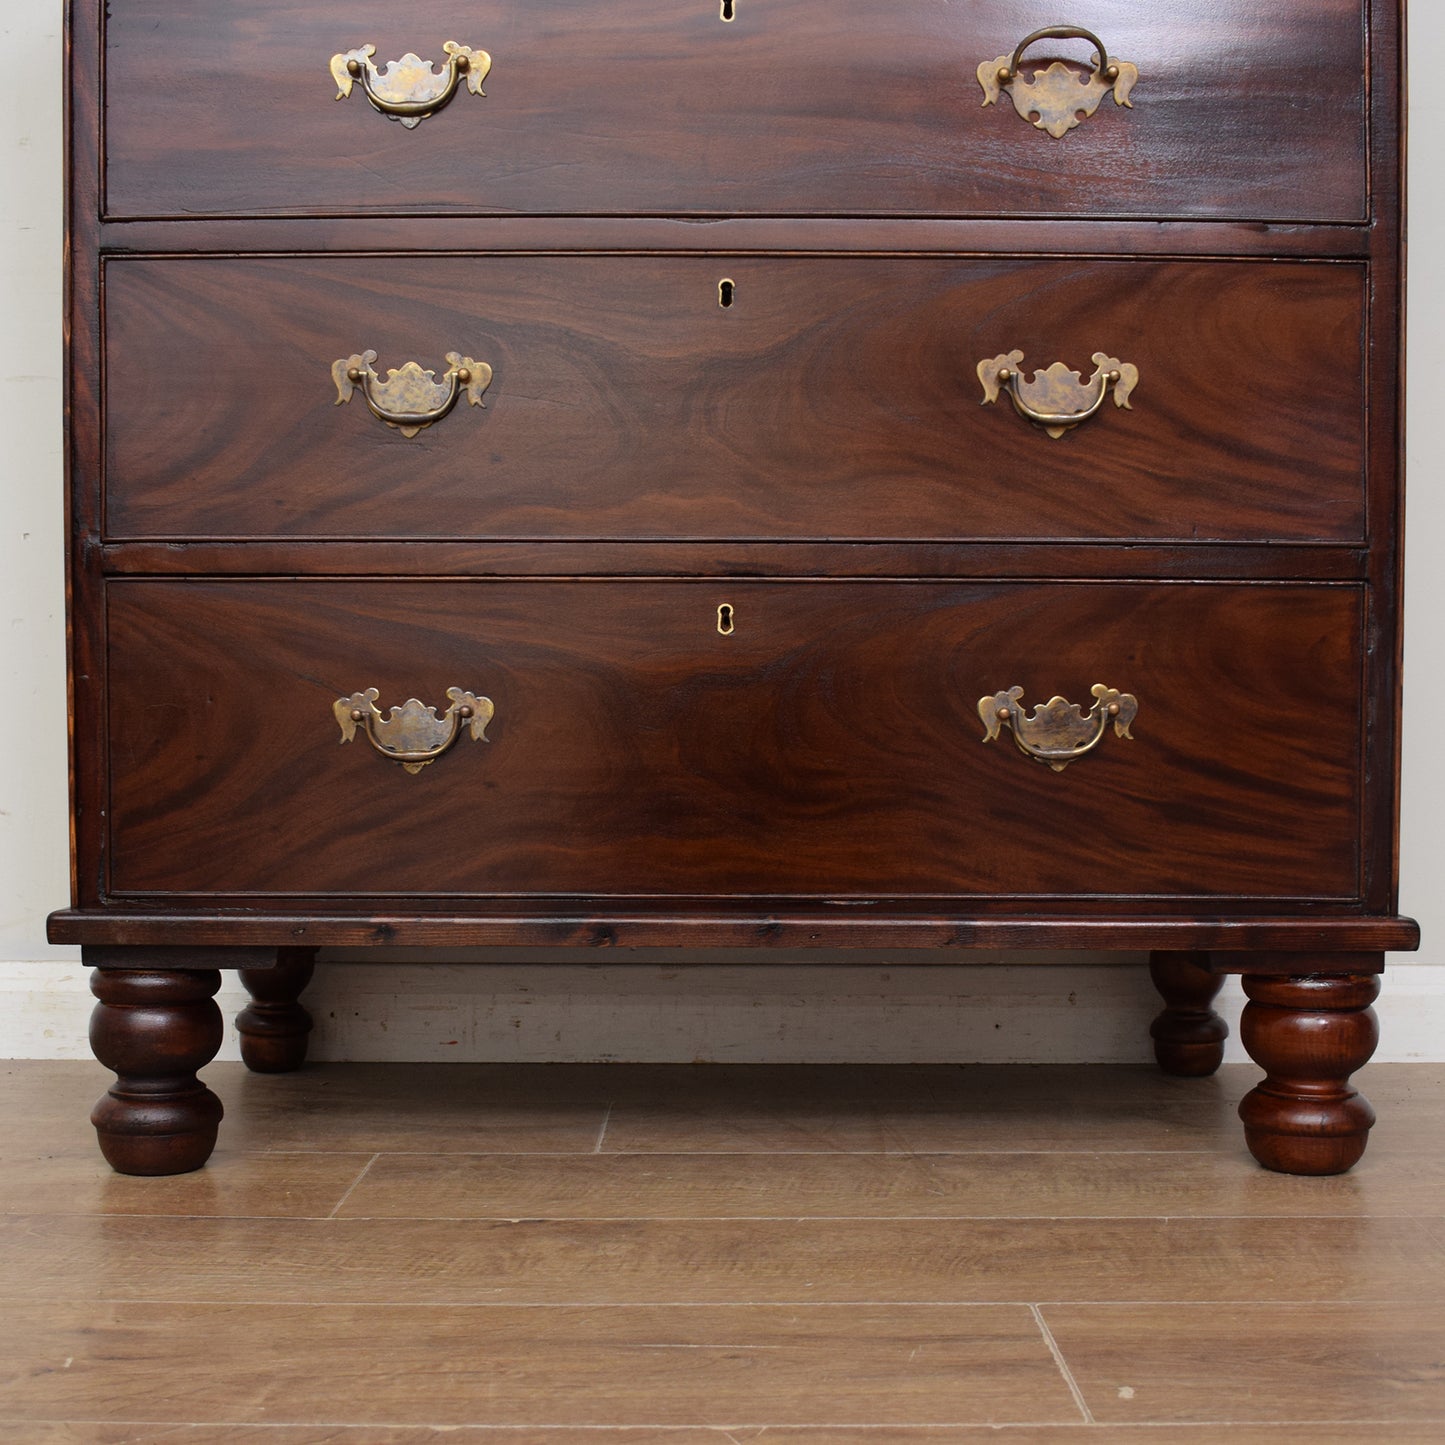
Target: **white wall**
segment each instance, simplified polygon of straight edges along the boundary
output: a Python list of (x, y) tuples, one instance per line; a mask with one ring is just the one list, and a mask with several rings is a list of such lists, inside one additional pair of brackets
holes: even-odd
[[(1149, 1048), (1144, 1026), (1155, 1005), (1142, 971), (1101, 957), (1076, 957), (1060, 968), (982, 967), (976, 956), (945, 967), (909, 966), (905, 956), (807, 965), (800, 954), (777, 956), (766, 970), (731, 959), (687, 966), (681, 954), (658, 954), (640, 968), (582, 961), (537, 968), (400, 967), (396, 962), (324, 965), (308, 999), (320, 1019), (317, 1056), (357, 1058), (918, 1059), (1143, 1059)], [(44, 943), (44, 915), (68, 899), (61, 482), (61, 0), (0, 0), (0, 48), (9, 60), (0, 131), (0, 528), (0, 1057), (83, 1057), (89, 1000), (77, 952)], [(1445, 936), (1444, 846), (1437, 820), (1445, 815), (1445, 769), (1432, 720), (1445, 715), (1445, 682), (1435, 630), (1445, 610), (1445, 500), (1437, 429), (1425, 407), (1410, 434), (1409, 600), (1402, 903), (1425, 927), (1426, 949), (1419, 957), (1397, 959), (1382, 1002), (1382, 1058), (1445, 1059), (1445, 966), (1434, 964)], [(1411, 390), (1422, 399), (1436, 393), (1445, 355), (1445, 157), (1437, 150), (1424, 85), (1412, 167)], [(1426, 66), (1445, 51), (1445, 7), (1417, 3), (1409, 25), (1412, 53)], [(1230, 984), (1229, 1008), (1238, 1011), (1238, 984)]]

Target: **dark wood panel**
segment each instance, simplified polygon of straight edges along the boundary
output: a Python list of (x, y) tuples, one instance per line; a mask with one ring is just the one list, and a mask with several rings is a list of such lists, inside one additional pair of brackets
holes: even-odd
[(1378, 77), (1371, 94), (1372, 196), (1377, 216), (1376, 261), (1370, 268), (1368, 394), (1370, 398), (1369, 470), (1373, 479), (1367, 525), (1371, 540), (1370, 647), (1372, 677), (1365, 719), (1367, 775), (1372, 781), (1367, 829), (1371, 855), (1367, 860), (1370, 906), (1378, 911), (1397, 907), (1402, 696), (1404, 484), (1405, 401), (1403, 372), (1405, 239), (1403, 182), (1407, 138), (1402, 106), (1406, 90), (1402, 0), (1373, 7), (1370, 28), (1373, 73)]
[[(1348, 699), (1360, 674), (1361, 594), (1359, 587), (1130, 584), (120, 582), (110, 589), (111, 881), (117, 894), (656, 894), (886, 896), (973, 894), (1356, 897), (1359, 885), (1359, 735)], [(1059, 775), (1019, 755), (1006, 736), (985, 748), (975, 706), (979, 696), (1020, 684), (1030, 705), (1059, 692), (1081, 702), (1098, 681), (1139, 695), (1135, 741), (1113, 737)], [(384, 709), (413, 695), (440, 704), (449, 685), (486, 693), (497, 705), (488, 745), (467, 742), (413, 777), (359, 741), (343, 748), (330, 707), (336, 696), (377, 686)], [(736, 632), (720, 637), (715, 614), (723, 601), (735, 608)]]
[(989, 254), (1091, 256), (1284, 257), (1366, 259), (1379, 231), (1359, 224), (1299, 224), (1218, 221), (1049, 220), (913, 217), (710, 217), (704, 222), (683, 216), (565, 217), (346, 216), (342, 217), (204, 218), (107, 221), (97, 228), (102, 249), (115, 253), (469, 252), (590, 253), (689, 252), (712, 254)]
[[(479, 10), (471, 0), (434, 0), (421, 12), (383, 0), (298, 6), (289, 0), (126, 0), (111, 5), (107, 28), (108, 212), (119, 216), (390, 211), (1137, 215), (1357, 221), (1365, 208), (1365, 36), (1361, 0), (1295, 0), (1285, 11), (1246, 0), (1157, 0), (1145, 7), (1113, 0), (1072, 0), (1067, 19), (1099, 34), (1112, 55), (1140, 68), (1131, 110), (1106, 98), (1095, 116), (1061, 141), (1028, 126), (1006, 100), (986, 108), (974, 71), (1058, 16), (1027, 0), (941, 6), (924, 0), (740, 0), (733, 23), (721, 23), (717, 0), (508, 1)], [(327, 66), (332, 55), (371, 42), (381, 63), (411, 51), (437, 59), (447, 38), (488, 50), (494, 59), (484, 99), (466, 94), (410, 132), (374, 113), (358, 94), (339, 104)], [(1088, 45), (1075, 41), (1031, 48), (1027, 62), (1088, 58)]]
[[(412, 902), (404, 912), (358, 907), (343, 914), (324, 904), (288, 905), (286, 912), (203, 904), (170, 905), (163, 911), (123, 905), (59, 911), (50, 916), (47, 935), (54, 944), (102, 944), (145, 950), (185, 940), (188, 949), (235, 943), (361, 947), (376, 945), (425, 947), (566, 946), (613, 949), (641, 947), (1039, 949), (1293, 950), (1283, 971), (1298, 970), (1305, 955), (1310, 971), (1335, 972), (1334, 952), (1344, 951), (1344, 971), (1358, 971), (1356, 950), (1410, 951), (1419, 947), (1418, 924), (1396, 916), (1331, 916), (1312, 909), (1310, 916), (1249, 915), (1236, 905), (1229, 916), (1161, 917), (1168, 904), (1132, 904), (1127, 917), (1102, 910), (1090, 917), (1051, 914), (1047, 905), (1030, 900), (1026, 914), (971, 900), (966, 911), (941, 904), (919, 909), (906, 900), (885, 905), (800, 908), (795, 904), (721, 912), (716, 908), (607, 906), (605, 914), (577, 899), (576, 906), (541, 905), (529, 911), (474, 905), (464, 913), (426, 910)], [(1234, 971), (1226, 954), (1214, 954), (1218, 971)], [(753, 958), (766, 965), (765, 952)]]
[(608, 576), (802, 577), (1104, 579), (1173, 578), (1344, 581), (1365, 579), (1368, 556), (1363, 548), (1315, 544), (1194, 544), (1188, 547), (1136, 544), (1020, 542), (973, 543), (623, 542), (210, 541), (206, 542), (123, 542), (94, 549), (104, 571), (112, 575), (543, 577)]
[[(1363, 526), (1364, 267), (1351, 263), (689, 257), (161, 259), (112, 261), (106, 270), (109, 536), (365, 536), (571, 538), (1272, 538), (1358, 540)], [(976, 363), (1017, 348), (1028, 372), (1061, 361), (1089, 376), (1098, 351), (1137, 365), (1141, 377), (1129, 411), (1113, 405), (1059, 441), (1020, 419), (1004, 399), (985, 408)], [(412, 439), (370, 417), (359, 396), (339, 407), (330, 364), (369, 347), (381, 372), (410, 360), (442, 370), (454, 351), (494, 366), (485, 409), (464, 407)], [(718, 304), (722, 277), (736, 282), (732, 306)]]
[(91, 899), (103, 891), (104, 805), (100, 801), (105, 775), (104, 588), (96, 553), (86, 542), (97, 535), (101, 526), (103, 446), (101, 423), (102, 357), (99, 236), (102, 105), (99, 7), (82, 4), (67, 5), (66, 175), (64, 300), (65, 386), (64, 445), (65, 470), (67, 699), (71, 817), (70, 893), (72, 901)]

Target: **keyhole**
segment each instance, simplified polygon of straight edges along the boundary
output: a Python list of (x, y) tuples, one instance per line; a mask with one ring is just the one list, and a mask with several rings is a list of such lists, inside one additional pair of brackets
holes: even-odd
[(731, 22), (734, 18), (734, 0), (721, 0), (721, 19), (725, 22)]
[(717, 613), (717, 629), (720, 634), (725, 636), (733, 634), (734, 629), (734, 610), (731, 604), (723, 603), (718, 606)]
[(719, 303), (721, 307), (726, 308), (733, 306), (735, 292), (735, 282), (729, 278), (723, 278), (718, 285)]

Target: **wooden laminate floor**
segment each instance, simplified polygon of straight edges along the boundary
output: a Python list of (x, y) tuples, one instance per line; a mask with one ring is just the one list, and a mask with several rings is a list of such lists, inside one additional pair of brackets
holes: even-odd
[(228, 1105), (220, 1149), (204, 1172), (170, 1179), (119, 1178), (100, 1163), (85, 1116), (109, 1077), (92, 1064), (0, 1062), (0, 1441), (13, 1445), (243, 1442), (247, 1445), (482, 1445), (917, 1445), (980, 1441), (1213, 1445), (1445, 1441), (1445, 1065), (1376, 1065), (1359, 1077), (1382, 1117), (1363, 1165), (1346, 1177), (1310, 1181), (1263, 1173), (1244, 1153), (1233, 1108), (1256, 1074), (1246, 1065), (1197, 1082), (1121, 1067), (428, 1066), (328, 1065), (277, 1078), (216, 1064), (205, 1075)]

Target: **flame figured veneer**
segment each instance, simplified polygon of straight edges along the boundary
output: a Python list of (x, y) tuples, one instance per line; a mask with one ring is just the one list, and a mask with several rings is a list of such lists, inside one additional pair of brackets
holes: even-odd
[(311, 1021), (299, 1001), (317, 946), (709, 946), (1148, 950), (1165, 1006), (1152, 1031), (1161, 1066), (1187, 1076), (1217, 1067), (1225, 1029), (1210, 1005), (1223, 973), (1246, 975), (1245, 1043), (1267, 1074), (1241, 1110), (1253, 1152), (1270, 1169), (1336, 1173), (1359, 1158), (1374, 1114), (1348, 1081), (1374, 1046), (1373, 1000), (1385, 952), (1417, 942), (1395, 899), (1400, 614), (1400, 7), (1392, 0), (1172, 1), (1044, 14), (1014, 1), (504, 1), (400, 7), (392, 0), (73, 0), (70, 20), (69, 473), (74, 895), (50, 926), (97, 967), (96, 1053), (118, 1076), (93, 1115), (107, 1159), (128, 1173), (199, 1168), (213, 1145), (221, 1104), (195, 1076), (218, 1044), (217, 970), (238, 968), (255, 1001), (238, 1022), (253, 1069), (298, 1067)]

